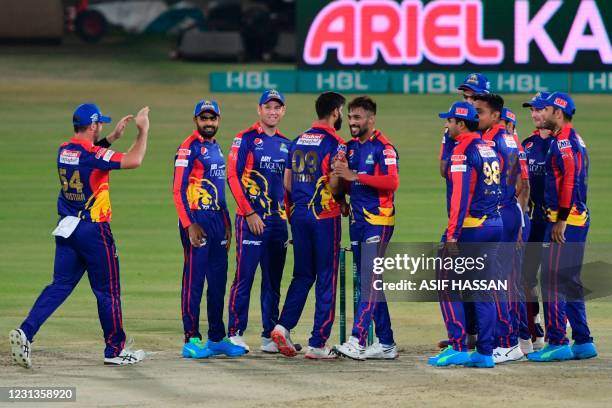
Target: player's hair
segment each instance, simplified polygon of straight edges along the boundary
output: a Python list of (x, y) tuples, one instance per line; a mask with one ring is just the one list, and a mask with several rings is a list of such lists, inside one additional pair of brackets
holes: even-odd
[(455, 119), (457, 123), (462, 122), (464, 123), (467, 128), (470, 132), (474, 132), (478, 130), (479, 126), (479, 125), (478, 121), (470, 121), (462, 119), (455, 118)]
[(489, 94), (481, 94), (475, 95), (473, 99), (476, 101), (483, 101), (487, 103), (490, 108), (494, 111), (501, 112), (504, 106), (504, 98), (497, 94), (491, 93)]
[(360, 108), (364, 109), (365, 111), (370, 112), (376, 115), (377, 106), (374, 100), (368, 96), (360, 96), (353, 99), (348, 105), (348, 109), (349, 111), (353, 109)]
[(89, 125), (85, 126), (73, 125), (74, 131), (76, 133), (80, 133), (86, 131), (88, 129)]
[(323, 92), (317, 99), (315, 105), (316, 112), (319, 119), (323, 119), (329, 117), (334, 110), (339, 108), (344, 105), (346, 101), (345, 97), (335, 92)]

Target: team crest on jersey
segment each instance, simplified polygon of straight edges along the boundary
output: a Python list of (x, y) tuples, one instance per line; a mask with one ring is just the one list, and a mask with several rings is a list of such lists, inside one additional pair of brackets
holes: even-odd
[(288, 148), (286, 144), (285, 143), (281, 143), (280, 146), (280, 151), (284, 153), (288, 153)]
[(367, 157), (365, 163), (369, 165), (374, 164), (374, 161), (372, 153), (370, 153)]
[(63, 164), (74, 165), (79, 165), (81, 152), (80, 151), (64, 150), (63, 150), (60, 155), (59, 162)]
[(476, 145), (480, 155), (484, 158), (493, 158), (497, 157), (495, 152), (490, 146), (486, 145), (485, 145), (480, 144)]
[(512, 148), (518, 148), (515, 139), (510, 135), (505, 135), (504, 138), (505, 144), (506, 142), (507, 147)]
[(571, 148), (571, 144), (570, 140), (566, 139), (562, 140), (558, 140), (557, 143), (559, 149), (561, 150)]
[(299, 138), (296, 144), (298, 145), (311, 146), (319, 146), (323, 140), (325, 136), (325, 135), (321, 134), (317, 134), (303, 133)]

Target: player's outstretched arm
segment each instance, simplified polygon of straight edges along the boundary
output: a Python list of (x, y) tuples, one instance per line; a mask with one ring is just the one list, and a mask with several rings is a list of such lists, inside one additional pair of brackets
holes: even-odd
[(135, 123), (138, 129), (138, 134), (134, 143), (123, 157), (121, 161), (121, 169), (133, 169), (137, 168), (142, 164), (146, 151), (149, 126), (149, 107), (143, 107), (138, 113), (135, 118)]

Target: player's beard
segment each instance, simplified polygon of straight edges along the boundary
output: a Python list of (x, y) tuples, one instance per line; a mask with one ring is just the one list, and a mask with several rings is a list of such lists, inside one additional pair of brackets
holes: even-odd
[(356, 127), (356, 131), (353, 131), (353, 127), (350, 128), (350, 129), (352, 137), (360, 138), (364, 136), (368, 131), (368, 128)]
[(335, 121), (334, 125), (334, 129), (337, 131), (339, 131), (341, 129), (342, 125), (342, 117), (340, 117)]
[(219, 127), (211, 126), (204, 126), (202, 127), (198, 126), (198, 133), (203, 137), (209, 139), (215, 136), (217, 132), (218, 128)]

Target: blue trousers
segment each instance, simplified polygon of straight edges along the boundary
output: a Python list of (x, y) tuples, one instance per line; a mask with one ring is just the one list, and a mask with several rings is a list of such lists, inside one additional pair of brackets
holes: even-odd
[(538, 279), (538, 273), (540, 270), (542, 258), (542, 243), (544, 240), (546, 230), (547, 222), (540, 218), (530, 220), (529, 240), (525, 250), (522, 274), (523, 285), (526, 297), (526, 313), (528, 325), (532, 337), (542, 337), (544, 334), (539, 326), (535, 326), (533, 322), (533, 318), (538, 315), (540, 310), (538, 297), (534, 290), (539, 286)]
[(241, 335), (245, 332), (248, 322), (248, 312), (250, 300), (250, 294), (257, 266), (261, 268), (261, 290), (260, 297), (263, 329), (261, 337), (269, 338), (274, 326), (278, 323), (279, 313), (280, 289), (287, 249), (288, 234), (286, 221), (280, 218), (272, 219), (268, 218), (264, 222), (266, 226), (262, 236), (253, 235), (248, 227), (245, 217), (237, 215), (235, 224), (236, 234), (236, 274), (230, 290), (228, 309), (229, 310), (228, 329), (229, 336)]
[[(383, 292), (371, 290), (372, 285), (368, 285), (370, 289), (366, 292), (360, 291), (360, 297), (354, 318), (352, 336), (357, 338), (362, 346), (366, 346), (370, 323), (374, 319), (376, 334), (382, 344), (389, 345), (394, 344), (393, 334), (388, 306)], [(363, 222), (356, 222), (351, 224), (349, 229), (354, 263), (356, 263), (358, 280), (357, 284), (361, 287), (362, 265), (372, 265), (374, 256), (383, 256), (387, 244), (392, 236), (394, 227), (373, 225)], [(371, 281), (377, 276), (370, 270), (362, 276), (369, 277)], [(362, 259), (365, 255), (369, 259)]]
[[(500, 212), (503, 222), (503, 228), (502, 243), (500, 246), (499, 256), (498, 279), (507, 280), (509, 284), (508, 289), (512, 292), (513, 283), (516, 282), (517, 271), (516, 266), (516, 244), (518, 240), (518, 235), (522, 224), (521, 217), (521, 212), (515, 204), (510, 204), (500, 208)], [(497, 312), (497, 320), (495, 333), (496, 341), (496, 347), (512, 347), (518, 343), (518, 331), (514, 331), (512, 321), (510, 299), (511, 293), (507, 293), (500, 291), (495, 293), (496, 306)]]
[(119, 264), (112, 232), (108, 223), (95, 223), (82, 220), (69, 238), (55, 237), (56, 245), (53, 280), (42, 292), (34, 304), (29, 314), (20, 327), (31, 342), (44, 323), (59, 306), (66, 300), (78, 283), (86, 270), (91, 288), (97, 300), (98, 313), (103, 332), (105, 344), (104, 356), (108, 358), (116, 357), (122, 350), (125, 342), (125, 335), (122, 325), (122, 317), (119, 276)]
[(296, 212), (291, 216), (291, 225), (294, 253), (294, 264), (293, 275), (279, 321), (279, 324), (289, 330), (293, 329), (297, 324), (304, 308), (310, 289), (316, 281), (315, 294), (315, 306), (314, 323), (309, 343), (311, 347), (323, 347), (330, 335), (335, 316), (335, 310), (341, 229), (340, 217), (317, 219), (308, 214), (300, 214)]
[[(572, 329), (572, 337), (576, 344), (591, 343), (593, 339), (590, 334), (582, 292), (581, 271), (585, 245), (589, 227), (588, 223), (583, 227), (567, 225), (565, 233), (566, 243), (562, 244), (551, 242), (551, 235), (553, 224), (549, 223), (546, 230), (542, 258), (542, 274), (541, 281), (544, 304), (544, 312), (546, 327), (546, 336), (550, 345), (563, 345), (569, 343), (566, 333), (566, 325), (568, 318)], [(571, 300), (566, 300), (569, 295)]]
[(202, 338), (199, 327), (200, 307), (205, 280), (208, 282), (206, 297), (208, 325), (208, 338), (212, 341), (221, 341), (225, 336), (225, 326), (223, 320), (224, 298), (226, 288), (228, 264), (227, 243), (225, 239), (225, 225), (222, 211), (195, 211), (196, 222), (203, 228), (207, 235), (205, 245), (201, 247), (193, 247), (190, 242), (187, 231), (179, 225), (180, 236), (184, 252), (184, 262), (181, 297), (181, 308), (185, 342), (194, 337)]
[[(474, 318), (478, 336), (476, 347), (479, 353), (486, 355), (491, 355), (495, 344), (494, 336), (496, 319), (496, 305), (491, 294), (485, 291), (469, 302), (465, 302), (457, 298), (457, 293), (450, 294), (446, 291), (439, 291), (439, 297), (441, 309), (448, 335), (449, 343), (456, 351), (467, 351), (467, 324), (466, 315), (471, 314)], [(497, 268), (498, 244), (502, 237), (503, 228), (501, 218), (496, 218), (488, 219), (479, 227), (462, 229), (459, 239), (459, 243), (487, 243), (487, 245), (471, 245), (468, 250), (471, 257), (482, 257), (486, 254), (489, 260), (482, 272), (481, 279), (497, 279), (494, 269)], [(457, 277), (454, 272), (441, 269), (438, 273), (438, 279), (452, 279)], [(443, 249), (441, 255), (445, 257), (449, 256)], [(446, 241), (444, 233), (442, 242)]]

